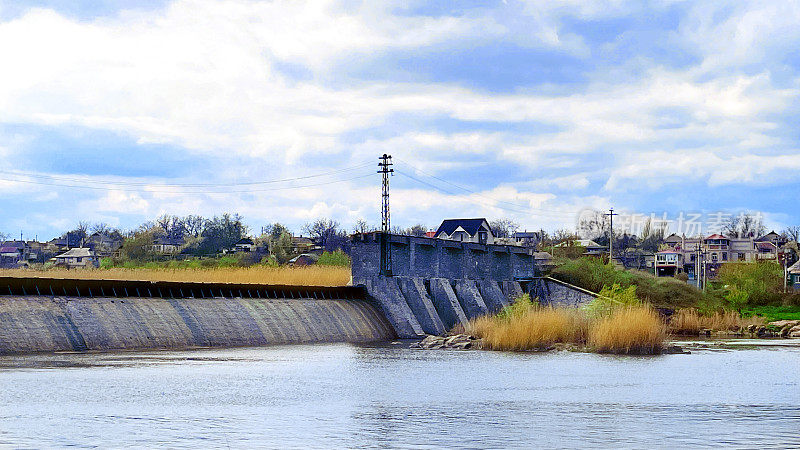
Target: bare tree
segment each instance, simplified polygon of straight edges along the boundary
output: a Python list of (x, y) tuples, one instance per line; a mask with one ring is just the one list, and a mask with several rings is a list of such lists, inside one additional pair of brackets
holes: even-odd
[(729, 237), (741, 238), (756, 237), (763, 235), (766, 229), (760, 217), (748, 213), (744, 215), (744, 213), (737, 216), (733, 216), (722, 226), (722, 233)]
[(519, 228), (519, 224), (511, 219), (507, 218), (499, 218), (501, 219), (496, 219), (489, 222), (489, 225), (493, 235), (497, 238), (508, 238), (512, 236)]
[(367, 223), (365, 219), (358, 219), (353, 227), (353, 233), (357, 234), (360, 233), (368, 233), (376, 230), (376, 227)]
[(608, 244), (608, 233), (610, 228), (609, 217), (600, 211), (592, 211), (581, 215), (581, 218), (578, 224), (577, 234), (581, 236), (582, 238), (594, 240), (602, 245)]
[(205, 220), (202, 216), (196, 215), (188, 215), (182, 219), (182, 223), (186, 233), (193, 237), (199, 237), (202, 233)]
[(422, 237), (426, 235), (427, 231), (427, 227), (422, 224), (415, 224), (407, 230), (408, 234), (409, 235), (413, 236)]
[(799, 241), (800, 239), (800, 226), (789, 226), (784, 229), (782, 233), (787, 237), (787, 239), (794, 241)]
[(338, 249), (342, 249), (346, 246), (347, 240), (345, 232), (341, 230), (339, 222), (332, 219), (328, 219), (320, 218), (313, 222), (305, 225), (304, 229), (317, 244), (327, 251), (333, 251)]
[(9, 234), (2, 232), (0, 232), (0, 241), (3, 241), (8, 240), (9, 236)]

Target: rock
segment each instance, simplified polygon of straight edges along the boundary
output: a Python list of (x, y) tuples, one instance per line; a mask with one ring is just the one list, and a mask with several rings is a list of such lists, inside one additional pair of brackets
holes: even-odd
[(751, 333), (752, 334), (756, 332), (757, 328), (757, 326), (753, 324), (752, 324), (747, 327), (747, 332)]
[(677, 345), (671, 345), (666, 347), (662, 350), (662, 354), (690, 354), (691, 352), (686, 350), (682, 347)]
[(463, 334), (454, 335), (445, 337), (429, 335), (427, 336), (421, 341), (417, 343), (411, 344), (410, 348), (429, 349), (466, 349), (480, 347), (480, 341), (474, 336)]
[(778, 321), (771, 322), (767, 325), (774, 327), (778, 329), (781, 329), (787, 326), (791, 328), (800, 325), (800, 320), (782, 320)]
[(790, 337), (795, 338), (800, 337), (800, 324), (796, 325), (789, 330), (787, 336)]

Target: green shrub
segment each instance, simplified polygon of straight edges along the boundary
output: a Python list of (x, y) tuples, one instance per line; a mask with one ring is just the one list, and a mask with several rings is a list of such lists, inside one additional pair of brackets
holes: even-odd
[(603, 286), (596, 298), (584, 307), (591, 316), (596, 317), (607, 316), (615, 309), (621, 307), (639, 306), (642, 303), (637, 296), (636, 292), (637, 286), (633, 285), (623, 288), (618, 284), (614, 284), (611, 286)]
[(753, 263), (731, 263), (723, 264), (719, 273), (719, 283), (730, 289), (735, 288), (747, 293), (749, 305), (761, 305), (780, 304), (782, 299), (783, 279), (783, 270), (779, 264), (767, 261), (761, 261)]
[(319, 258), (316, 264), (323, 266), (332, 266), (349, 267), (351, 264), (351, 259), (347, 254), (340, 250), (337, 250), (333, 252), (324, 252)]
[(100, 268), (103, 269), (108, 269), (114, 267), (114, 262), (111, 258), (105, 257), (101, 259), (100, 264)]
[(742, 308), (747, 305), (749, 297), (749, 293), (741, 289), (734, 285), (728, 291), (725, 296), (725, 298), (731, 308), (737, 311), (741, 311)]
[(509, 320), (515, 317), (519, 317), (527, 313), (532, 308), (536, 305), (534, 303), (531, 299), (529, 294), (526, 293), (515, 299), (513, 303), (505, 307), (498, 313), (497, 317), (502, 320)]

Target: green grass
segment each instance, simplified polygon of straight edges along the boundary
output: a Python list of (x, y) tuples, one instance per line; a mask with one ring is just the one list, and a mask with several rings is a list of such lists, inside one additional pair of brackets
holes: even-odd
[(759, 315), (765, 317), (767, 321), (790, 320), (800, 320), (800, 306), (796, 305), (789, 305), (787, 306), (756, 306), (744, 308), (742, 310), (742, 315), (747, 316)]

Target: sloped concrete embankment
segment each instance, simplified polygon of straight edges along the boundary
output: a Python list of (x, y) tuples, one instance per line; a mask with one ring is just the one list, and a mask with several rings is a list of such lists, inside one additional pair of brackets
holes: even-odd
[(346, 342), (365, 342), (392, 339), (395, 335), (392, 327), (378, 310), (366, 300), (223, 298), (102, 298), (31, 296), (1, 296), (0, 301), (0, 354), (40, 352), (131, 349), (255, 346), (292, 343)]

